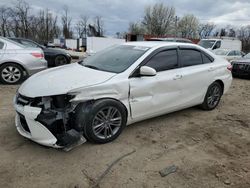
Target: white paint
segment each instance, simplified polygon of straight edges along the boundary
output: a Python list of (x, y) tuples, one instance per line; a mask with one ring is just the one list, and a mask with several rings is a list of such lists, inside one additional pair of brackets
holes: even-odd
[(95, 53), (104, 49), (110, 47), (114, 45), (121, 44), (125, 42), (125, 39), (108, 38), (100, 37), (87, 37), (87, 52), (91, 53)]
[[(125, 42), (125, 39), (110, 38), (102, 37), (87, 37), (87, 52), (91, 54), (91, 53), (95, 53), (99, 51), (114, 45), (120, 44)], [(77, 40), (75, 39), (65, 39), (67, 48), (76, 49), (77, 47)], [(60, 40), (58, 39), (54, 39), (54, 43), (56, 44), (60, 44)], [(83, 45), (82, 44), (82, 39), (79, 39), (79, 46)]]
[[(123, 73), (116, 74), (89, 69), (76, 64), (53, 69), (37, 74), (26, 81), (20, 88), (18, 92), (25, 96), (30, 97), (47, 96), (63, 94), (67, 93), (76, 95), (70, 102), (77, 103), (85, 101), (106, 98), (112, 98), (117, 100), (124, 104), (128, 112), (128, 124), (153, 117), (200, 104), (203, 102), (207, 89), (215, 80), (221, 80), (224, 84), (224, 93), (227, 92), (231, 84), (232, 78), (231, 72), (227, 68), (230, 64), (225, 60), (202, 48), (196, 45), (190, 44), (151, 42), (138, 42), (134, 43), (127, 43), (122, 45), (131, 45), (141, 47), (151, 48), (127, 69)], [(164, 47), (178, 47), (179, 45), (196, 48), (207, 53), (214, 58), (214, 62), (212, 63), (180, 68), (158, 72), (155, 76), (129, 77), (144, 59), (157, 49)], [(37, 127), (37, 122), (32, 118), (27, 116), (29, 125)], [(41, 130), (42, 137), (44, 138), (46, 134)], [(18, 111), (17, 105), (15, 105), (16, 110)], [(48, 140), (52, 139), (48, 135)], [(29, 138), (33, 140), (34, 137)]]

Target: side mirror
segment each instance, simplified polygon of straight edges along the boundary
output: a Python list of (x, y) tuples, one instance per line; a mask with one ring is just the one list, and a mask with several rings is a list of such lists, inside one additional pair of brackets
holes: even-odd
[(150, 67), (146, 66), (142, 66), (141, 68), (140, 66), (140, 75), (143, 76), (155, 76), (156, 74), (156, 70)]

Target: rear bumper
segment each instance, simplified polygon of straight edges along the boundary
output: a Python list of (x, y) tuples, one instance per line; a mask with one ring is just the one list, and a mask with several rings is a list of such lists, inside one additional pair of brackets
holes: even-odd
[(47, 61), (45, 59), (41, 59), (40, 61), (39, 59), (39, 62), (34, 62), (34, 64), (36, 63), (38, 64), (36, 66), (34, 65), (32, 67), (27, 67), (27, 69), (28, 75), (32, 75), (43, 70), (47, 69), (48, 67)]

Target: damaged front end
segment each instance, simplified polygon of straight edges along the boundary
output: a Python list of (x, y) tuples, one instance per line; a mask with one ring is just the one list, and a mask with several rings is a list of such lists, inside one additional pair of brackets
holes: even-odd
[(20, 134), (40, 144), (57, 148), (64, 148), (67, 150), (71, 149), (73, 146), (81, 144), (87, 140), (82, 136), (81, 130), (76, 130), (75, 128), (74, 119), (75, 109), (78, 104), (69, 101), (74, 98), (74, 96), (65, 94), (63, 95), (59, 95), (42, 97), (30, 98), (19, 94), (15, 97), (15, 107), (17, 112), (16, 123), (17, 128)]

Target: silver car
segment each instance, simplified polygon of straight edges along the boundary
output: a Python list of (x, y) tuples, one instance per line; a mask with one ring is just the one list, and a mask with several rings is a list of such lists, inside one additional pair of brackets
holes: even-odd
[(47, 68), (47, 62), (44, 58), (44, 55), (42, 50), (38, 48), (28, 48), (20, 44), (5, 38), (4, 37), (0, 37), (0, 82), (6, 84), (16, 84), (23, 80), (24, 78)]

